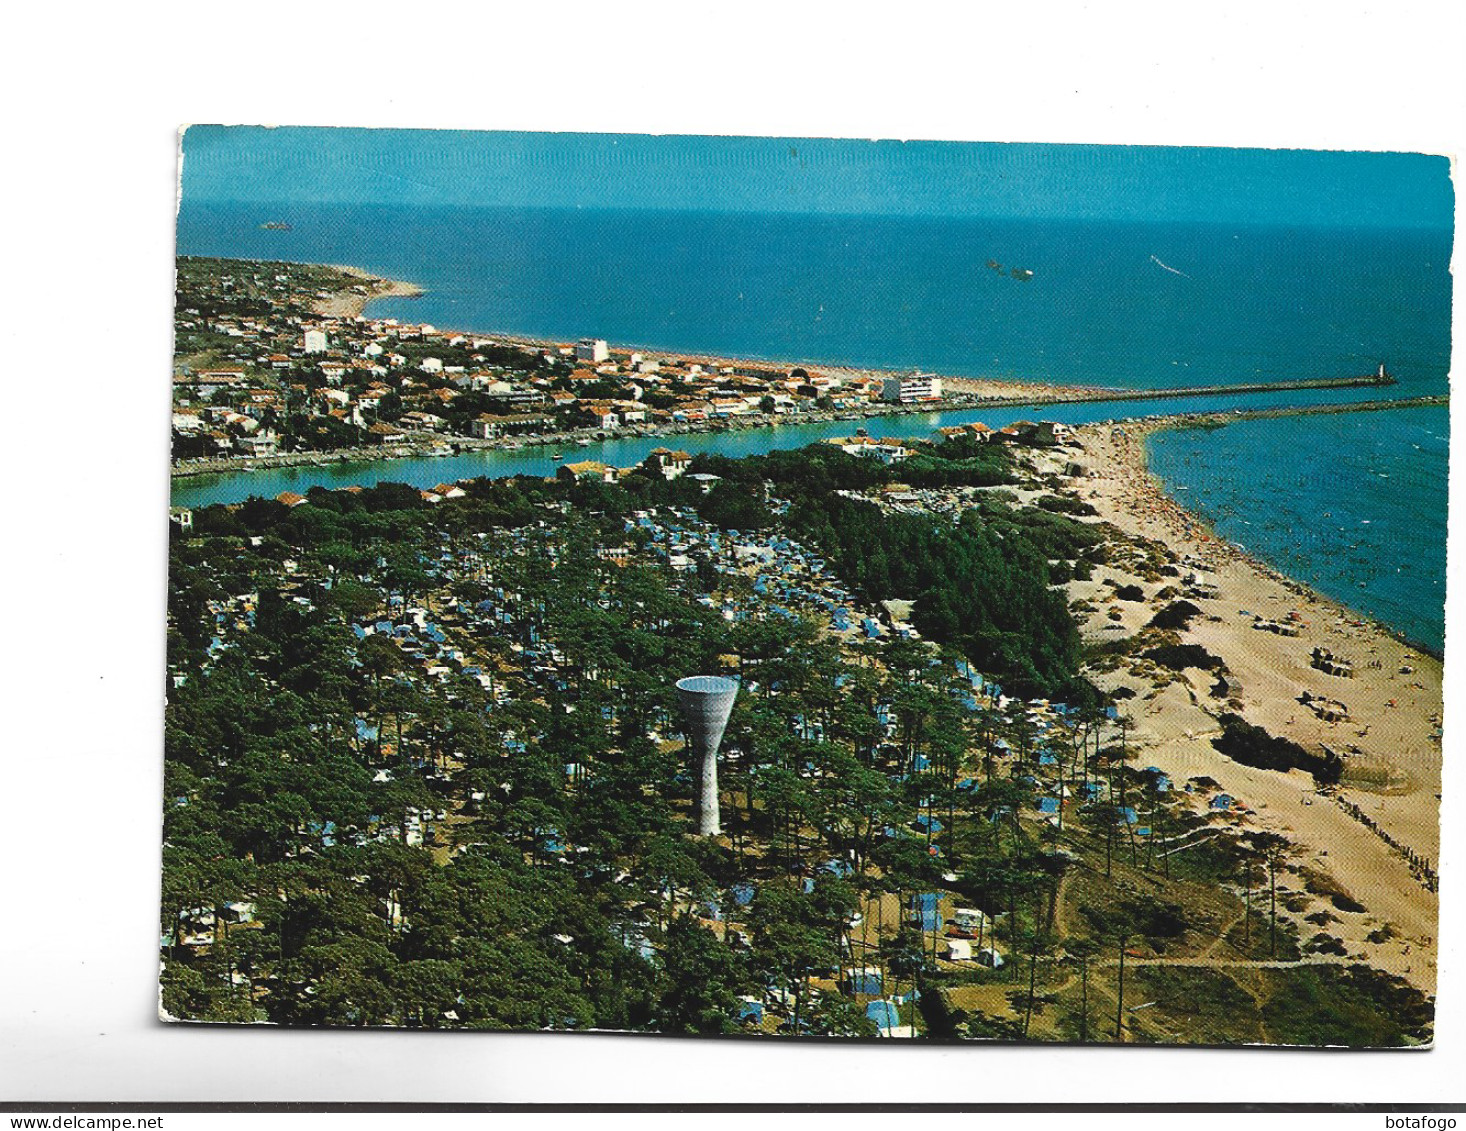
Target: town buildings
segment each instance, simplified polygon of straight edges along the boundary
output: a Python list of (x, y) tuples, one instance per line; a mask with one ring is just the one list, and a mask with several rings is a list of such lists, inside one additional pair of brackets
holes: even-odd
[(597, 363), (606, 361), (609, 357), (609, 348), (605, 340), (587, 338), (579, 341), (575, 348), (574, 355), (576, 360)]
[(881, 387), (881, 399), (888, 403), (910, 404), (925, 401), (939, 400), (942, 395), (942, 383), (940, 378), (932, 374), (917, 373), (909, 376), (884, 378)]
[[(317, 309), (322, 294), (362, 289), (361, 278), (310, 265), (264, 264), (184, 257), (179, 260), (174, 391), (174, 457), (180, 460), (345, 449), (420, 441), (441, 447), (456, 436), (478, 441), (573, 432), (711, 428), (819, 413), (871, 414), (885, 404), (924, 404), (942, 396), (941, 379), (926, 373), (894, 378), (757, 363), (730, 363), (614, 351), (604, 339), (586, 338), (572, 345), (546, 346), (477, 337), (398, 320), (324, 315)], [(687, 470), (676, 460), (662, 471), (671, 478)]]

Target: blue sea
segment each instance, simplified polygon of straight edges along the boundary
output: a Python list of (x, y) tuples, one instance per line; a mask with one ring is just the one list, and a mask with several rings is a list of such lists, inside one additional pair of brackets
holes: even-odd
[[(588, 335), (656, 350), (1137, 388), (1346, 376), (1373, 372), (1383, 360), (1400, 382), (1391, 390), (1309, 392), (1176, 403), (1190, 410), (1446, 392), (1450, 349), (1450, 230), (828, 215), (184, 201), (178, 224), (178, 253), (353, 265), (427, 288), (419, 298), (378, 300), (369, 313), (466, 330), (567, 340)], [(1217, 523), (1221, 532), (1329, 594), (1439, 650), (1444, 632), (1447, 410), (1425, 409), (1242, 422), (1217, 431), (1162, 434), (1151, 441), (1153, 465), (1178, 497)], [(396, 478), (425, 485), (459, 475), (551, 470), (546, 453), (476, 453), (472, 456), (179, 481), (174, 501), (194, 506), (311, 485)], [(687, 439), (733, 453), (808, 443), (818, 427)], [(1165, 411), (1164, 402), (1070, 407), (1049, 414), (1074, 421)], [(610, 462), (629, 462), (639, 442), (615, 441), (600, 454)], [(265, 221), (285, 221), (291, 230), (261, 230)], [(999, 427), (1007, 417), (975, 414)]]
[(1177, 500), (1210, 519), (1220, 534), (1326, 593), (1368, 613), (1438, 654), (1444, 645), (1448, 409), (1431, 407), (1336, 415), (1239, 421), (1217, 430), (1177, 430), (1153, 434), (1147, 442), (1150, 465)]

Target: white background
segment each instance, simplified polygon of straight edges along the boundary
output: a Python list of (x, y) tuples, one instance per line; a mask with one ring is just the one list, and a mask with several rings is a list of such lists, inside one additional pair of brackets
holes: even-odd
[[(999, 1101), (1466, 1101), (1466, 971), (1461, 950), (1459, 712), (1448, 707), (1438, 1051), (1414, 1054), (786, 1045), (612, 1037), (322, 1033), (164, 1026), (153, 1020), (160, 805), (170, 328), (176, 128), (186, 121), (1234, 145), (1460, 152), (1466, 123), (1460, 64), (1466, 33), (1458, 3), (1229, 3), (1204, 11), (1185, 4), (794, 4), (418, 4), (192, 4), (21, 5), (7, 15), (5, 154), (3, 420), (6, 512), (3, 777), (0, 781), (0, 1100)], [(1452, 626), (1460, 622), (1459, 539), (1451, 568)], [(1459, 663), (1451, 666), (1446, 702), (1459, 703)]]

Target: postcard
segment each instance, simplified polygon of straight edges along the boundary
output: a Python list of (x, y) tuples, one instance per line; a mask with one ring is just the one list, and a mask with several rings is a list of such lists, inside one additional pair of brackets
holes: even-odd
[(1453, 201), (1446, 158), (1412, 154), (809, 139), (192, 126), (183, 135), (175, 297), (160, 1011), (167, 1020), (296, 1026), (605, 1032), (785, 1039), (1386, 1047), (1431, 1044), (1436, 990)]

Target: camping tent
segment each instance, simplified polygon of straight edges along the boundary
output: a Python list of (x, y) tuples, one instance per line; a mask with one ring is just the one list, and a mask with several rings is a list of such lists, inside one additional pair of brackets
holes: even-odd
[(846, 969), (844, 980), (851, 994), (876, 995), (881, 993), (883, 984), (882, 973), (879, 967), (867, 966)]
[(762, 1025), (764, 1018), (764, 1007), (762, 1002), (755, 997), (745, 996), (740, 999), (740, 1008), (738, 1017), (740, 1021), (750, 1021), (756, 1026)]
[(940, 931), (944, 921), (940, 909), (940, 901), (942, 897), (940, 893), (918, 893), (912, 901), (913, 919), (918, 919), (923, 932)]
[(866, 1016), (876, 1023), (879, 1031), (884, 1035), (900, 1026), (899, 1010), (893, 1002), (885, 1000), (870, 1002), (866, 1007)]

